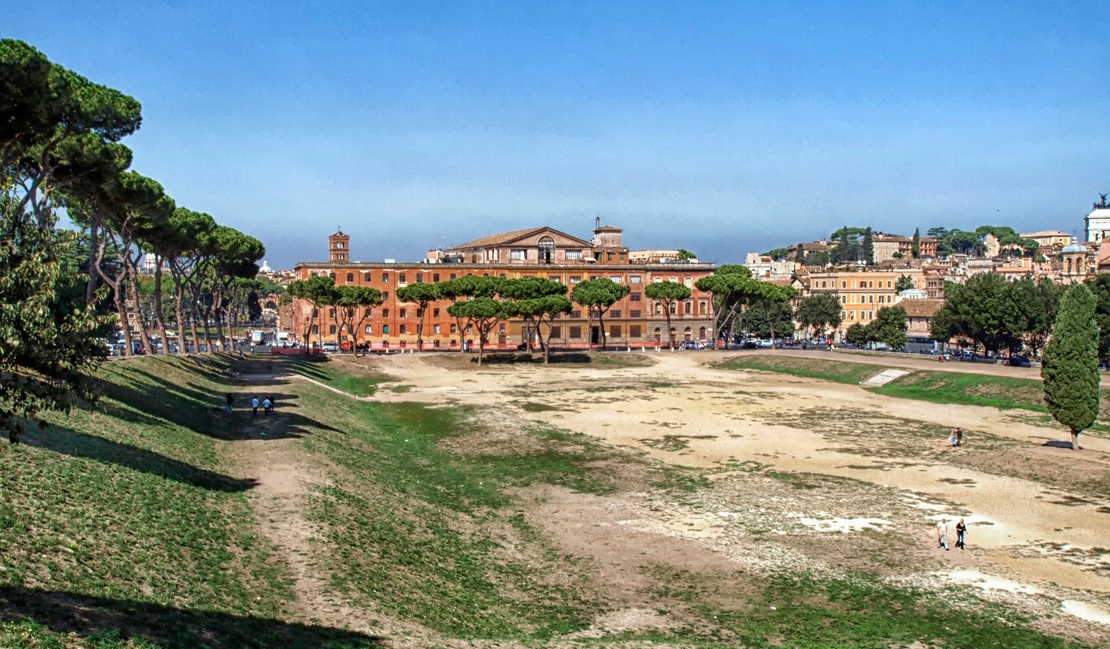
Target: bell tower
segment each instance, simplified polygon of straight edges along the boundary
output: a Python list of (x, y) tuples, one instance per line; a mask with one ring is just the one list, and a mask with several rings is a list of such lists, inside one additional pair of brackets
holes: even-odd
[(349, 261), (349, 235), (344, 234), (340, 229), (336, 232), (328, 237), (329, 245), (329, 262), (345, 262)]

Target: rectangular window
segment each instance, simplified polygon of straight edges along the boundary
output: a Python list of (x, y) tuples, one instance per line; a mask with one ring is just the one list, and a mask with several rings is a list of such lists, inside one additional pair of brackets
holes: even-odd
[(608, 253), (607, 254), (607, 259), (608, 263), (613, 261), (615, 257), (614, 253), (610, 252)]
[(578, 261), (582, 259), (582, 250), (567, 250), (565, 254), (567, 260), (572, 261)]
[(642, 336), (641, 325), (630, 325), (629, 330), (629, 338), (639, 338)]
[(622, 335), (622, 329), (621, 325), (611, 325), (610, 328), (610, 334), (609, 334), (611, 338), (620, 338)]
[(570, 318), (575, 319), (580, 319), (582, 316), (581, 311), (571, 311), (570, 316)]
[(642, 317), (642, 312), (639, 310), (630, 310), (629, 315), (630, 318), (638, 318)]
[(329, 311), (329, 316), (332, 320), (336, 318), (336, 309), (334, 308), (330, 308)]
[(389, 299), (389, 293), (390, 292), (386, 291), (382, 293), (382, 298), (383, 302), (388, 301)]
[(440, 316), (440, 309), (438, 308), (433, 308), (433, 317), (435, 318), (439, 318)]
[(354, 283), (354, 274), (353, 272), (349, 272), (348, 274), (347, 272), (347, 277), (346, 281), (349, 285), (350, 284)]
[(407, 332), (407, 325), (403, 323), (401, 325), (400, 323), (400, 328), (399, 333), (402, 334), (406, 334)]
[(437, 324), (436, 324), (434, 325), (433, 326), (433, 333), (437, 335), (441, 333), (441, 325)]
[(390, 331), (389, 325), (385, 324), (384, 326), (383, 324), (383, 335), (389, 335)]
[(553, 339), (562, 338), (562, 326), (556, 325), (551, 327), (551, 338)]
[(421, 273), (417, 273), (416, 276), (416, 283), (422, 283), (423, 281), (423, 274)]
[(389, 274), (387, 273), (382, 273), (382, 280), (380, 280), (384, 283), (388, 283), (389, 281)]
[(407, 282), (406, 273), (400, 273), (399, 276), (399, 284), (406, 284)]
[(626, 254), (624, 253), (620, 253), (619, 258), (621, 262), (626, 261)]
[(366, 324), (364, 332), (368, 335), (372, 335), (372, 325), (368, 324)]
[(440, 282), (440, 276), (438, 273), (434, 273), (436, 274), (433, 274), (433, 283), (437, 283)]
[(457, 334), (458, 329), (456, 324), (451, 324), (450, 327), (450, 333), (453, 334)]
[(365, 317), (368, 318), (372, 317), (372, 308), (370, 307), (366, 307), (365, 312)]
[(622, 316), (622, 311), (620, 310), (615, 310), (611, 311), (610, 317), (615, 318), (621, 318)]
[(641, 302), (641, 293), (630, 293), (629, 296), (629, 301), (632, 302)]
[(407, 317), (407, 309), (403, 308), (402, 308), (400, 309), (399, 310), (399, 316), (402, 320), (403, 319)]
[(549, 275), (548, 279), (553, 282), (560, 283), (562, 282), (561, 277), (562, 276), (556, 275)]
[(336, 332), (336, 325), (330, 325), (329, 329), (329, 333), (331, 334), (335, 334)]
[(526, 250), (520, 249), (511, 249), (510, 254), (510, 260), (515, 261), (522, 261), (526, 259)]
[(569, 329), (570, 338), (582, 338), (582, 328), (579, 326), (570, 326)]
[(619, 284), (623, 281), (621, 276), (610, 276), (610, 281)]
[(847, 281), (842, 280), (842, 288), (847, 288)]
[(383, 310), (382, 308), (382, 317), (384, 318), (388, 318), (389, 316), (389, 310), (388, 308), (384, 308)]
[(372, 274), (368, 272), (366, 272), (363, 279), (365, 284), (366, 283), (370, 283), (372, 280)]
[(569, 277), (569, 283), (571, 284), (575, 284), (580, 282), (582, 277), (573, 275)]
[(319, 329), (318, 325), (313, 325), (312, 328), (312, 332), (314, 335), (318, 335), (319, 331)]
[(455, 273), (451, 273), (449, 277), (450, 280), (454, 280), (457, 278)]

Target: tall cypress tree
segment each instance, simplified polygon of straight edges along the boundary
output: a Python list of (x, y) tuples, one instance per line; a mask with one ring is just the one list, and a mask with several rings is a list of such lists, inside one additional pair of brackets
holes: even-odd
[(864, 263), (869, 266), (874, 264), (874, 256), (873, 237), (871, 228), (867, 227), (865, 230), (861, 250), (861, 256)]
[(912, 239), (911, 251), (912, 255), (915, 259), (920, 257), (920, 235), (919, 228), (915, 228), (915, 230)]
[(1093, 424), (1098, 414), (1100, 381), (1098, 370), (1098, 345), (1099, 331), (1095, 316), (1096, 298), (1085, 285), (1078, 284), (1070, 287), (1061, 298), (1052, 338), (1044, 348), (1041, 374), (1044, 381), (1045, 400), (1054, 419), (1071, 429), (1072, 449), (1079, 449), (1078, 434)]

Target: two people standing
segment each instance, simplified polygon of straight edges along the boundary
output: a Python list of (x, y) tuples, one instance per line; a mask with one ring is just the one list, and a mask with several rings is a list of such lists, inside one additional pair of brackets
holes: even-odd
[(951, 446), (956, 447), (962, 444), (963, 433), (961, 428), (954, 428), (951, 433), (949, 439)]
[(261, 402), (257, 396), (251, 400), (252, 410), (252, 416), (257, 417), (257, 411), (260, 405), (263, 407), (264, 415), (269, 415), (273, 414), (274, 401), (272, 397), (264, 397)]
[[(937, 524), (937, 538), (938, 548), (943, 547), (946, 551), (949, 550), (948, 543), (948, 526), (946, 518), (942, 518)], [(966, 525), (962, 517), (955, 527), (957, 538), (955, 546), (961, 550), (966, 549)]]

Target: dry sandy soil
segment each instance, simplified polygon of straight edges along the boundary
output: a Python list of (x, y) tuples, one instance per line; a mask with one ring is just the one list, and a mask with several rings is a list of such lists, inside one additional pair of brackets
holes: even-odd
[[(1028, 412), (974, 406), (942, 405), (880, 396), (859, 387), (771, 373), (727, 371), (709, 367), (725, 353), (662, 353), (648, 353), (651, 363), (636, 367), (603, 367), (593, 364), (478, 367), (440, 355), (400, 355), (366, 361), (412, 388), (402, 393), (382, 391), (372, 399), (481, 405), (491, 427), (538, 421), (643, 453), (661, 462), (708, 470), (713, 485), (680, 502), (659, 502), (650, 495), (604, 504), (566, 494), (543, 494), (544, 516), (568, 550), (586, 552), (599, 545), (610, 548), (612, 566), (638, 534), (656, 539), (640, 544), (663, 550), (675, 563), (710, 564), (721, 561), (753, 570), (799, 567), (832, 573), (862, 566), (888, 576), (891, 581), (941, 589), (954, 582), (981, 587), (984, 596), (1046, 614), (1050, 625), (1082, 627), (1086, 637), (1110, 638), (1110, 438), (1088, 435), (1082, 452), (1049, 444), (1068, 439), (1064, 430)], [(943, 516), (953, 525), (961, 517), (969, 524), (968, 551), (937, 549), (934, 526)], [(966, 446), (954, 449), (946, 445), (948, 430), (956, 425), (967, 431)]]

